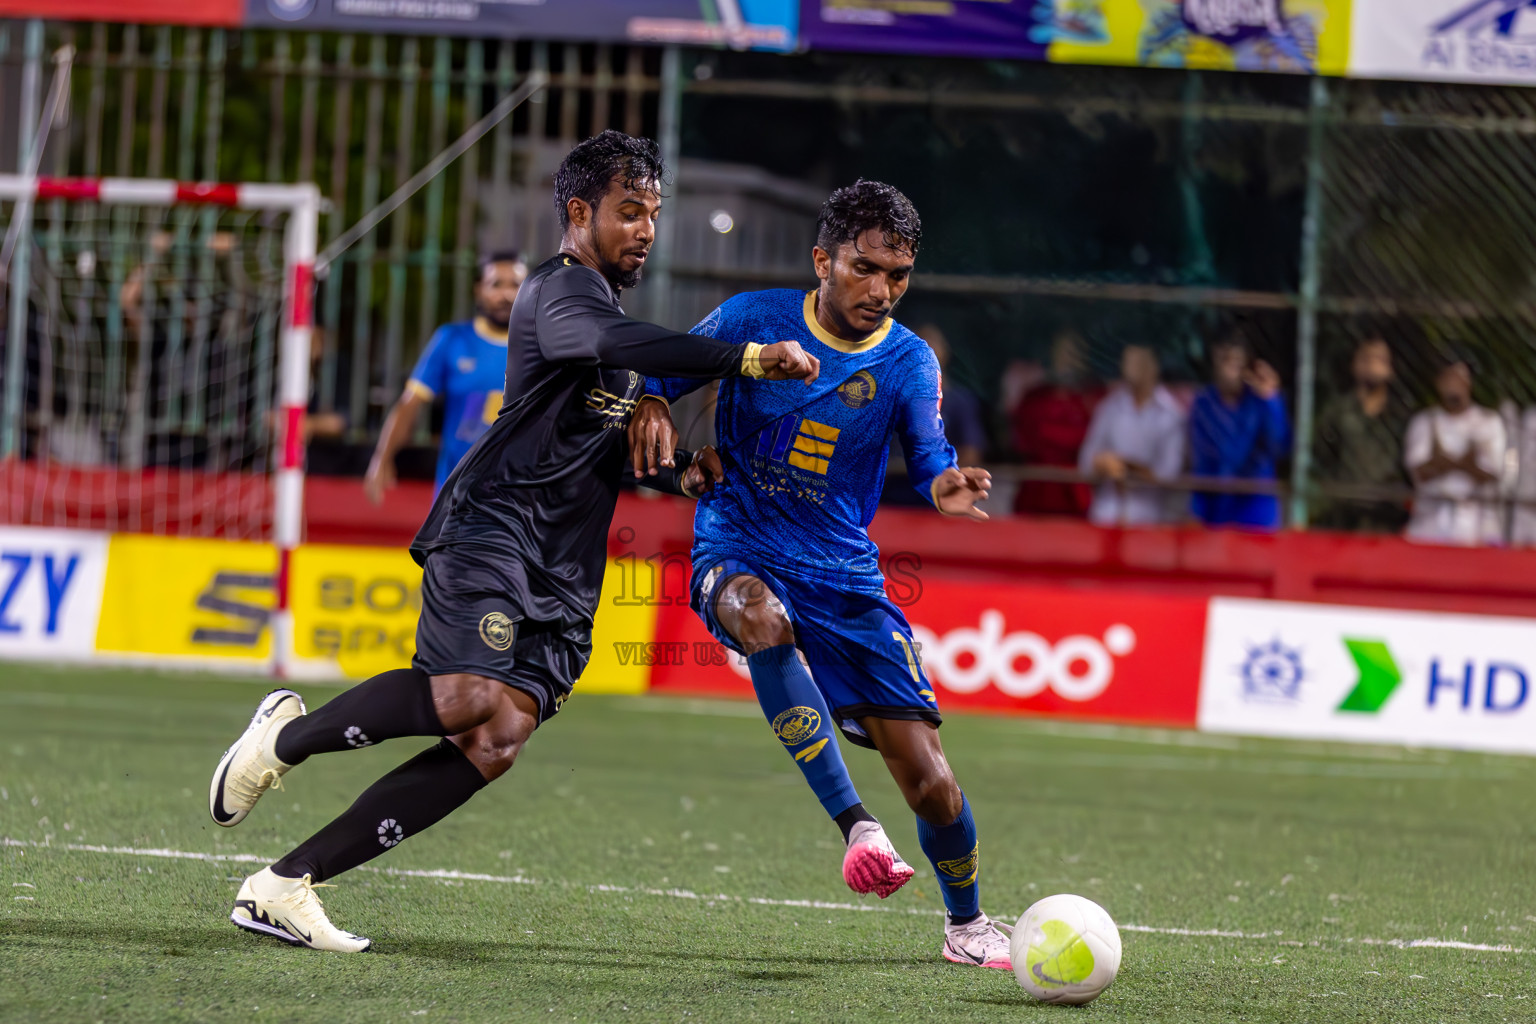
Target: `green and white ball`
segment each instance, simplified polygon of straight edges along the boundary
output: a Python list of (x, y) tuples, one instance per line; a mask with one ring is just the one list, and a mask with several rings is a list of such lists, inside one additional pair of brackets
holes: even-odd
[(1033, 997), (1046, 1002), (1079, 1005), (1092, 1001), (1114, 981), (1120, 965), (1122, 948), (1118, 928), (1103, 908), (1082, 896), (1060, 894), (1044, 898), (1030, 907), (1019, 920), (1011, 938), (1012, 965), (1020, 986)]

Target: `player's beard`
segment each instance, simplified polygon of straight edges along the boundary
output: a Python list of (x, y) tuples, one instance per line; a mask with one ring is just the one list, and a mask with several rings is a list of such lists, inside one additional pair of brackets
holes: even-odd
[(611, 262), (601, 255), (603, 251), (594, 225), (590, 230), (591, 251), (598, 254), (603, 265), (601, 271), (603, 276), (618, 290), (632, 289), (638, 286), (643, 276), (643, 264), (632, 271), (623, 271), (618, 262)]

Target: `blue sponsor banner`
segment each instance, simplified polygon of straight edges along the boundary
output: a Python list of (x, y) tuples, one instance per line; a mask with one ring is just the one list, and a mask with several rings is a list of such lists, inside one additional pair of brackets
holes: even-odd
[(246, 26), (373, 33), (645, 43), (785, 51), (797, 48), (798, 0), (246, 0)]

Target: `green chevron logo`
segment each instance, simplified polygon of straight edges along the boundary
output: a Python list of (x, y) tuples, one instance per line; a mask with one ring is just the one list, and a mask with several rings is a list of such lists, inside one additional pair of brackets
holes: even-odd
[(1338, 711), (1371, 714), (1379, 712), (1402, 681), (1401, 674), (1385, 642), (1374, 640), (1347, 638), (1342, 639), (1359, 669), (1359, 677), (1354, 687), (1339, 706)]

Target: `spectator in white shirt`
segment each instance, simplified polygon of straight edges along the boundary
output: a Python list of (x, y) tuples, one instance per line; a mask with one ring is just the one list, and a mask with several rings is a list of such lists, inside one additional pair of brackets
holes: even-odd
[(1405, 535), (1414, 541), (1464, 546), (1497, 545), (1503, 538), (1499, 499), (1507, 449), (1506, 428), (1497, 411), (1472, 403), (1472, 366), (1464, 356), (1454, 355), (1445, 358), (1434, 380), (1440, 404), (1413, 416), (1406, 435), (1404, 462), (1416, 485), (1413, 513)]
[(1125, 347), (1121, 360), (1122, 382), (1096, 409), (1079, 456), (1079, 470), (1098, 479), (1089, 512), (1090, 521), (1100, 525), (1154, 525), (1182, 521), (1188, 496), (1156, 486), (1179, 475), (1184, 465), (1185, 415), (1177, 401), (1159, 382), (1160, 369), (1156, 355), (1150, 347), (1133, 345)]

